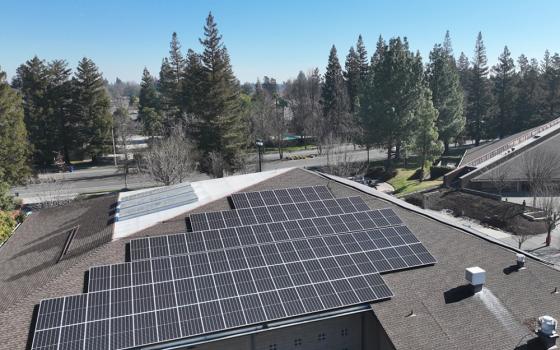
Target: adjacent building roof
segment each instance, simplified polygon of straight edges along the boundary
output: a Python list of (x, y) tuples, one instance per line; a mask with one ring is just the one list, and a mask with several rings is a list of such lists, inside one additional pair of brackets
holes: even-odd
[[(357, 185), (330, 180), (318, 174), (299, 169), (295, 169), (257, 183), (243, 191), (249, 191), (302, 186), (327, 185), (336, 197), (361, 196), (372, 209), (391, 207), (439, 262), (435, 266), (383, 275), (395, 295), (391, 300), (373, 304), (372, 309), (397, 349), (423, 348), (436, 349), (478, 349), (482, 348), (523, 349), (535, 336), (532, 330), (536, 318), (546, 314), (560, 319), (560, 294), (551, 293), (560, 283), (560, 272), (535, 259), (529, 258), (526, 270), (514, 271), (515, 253), (511, 250), (450, 225), (399, 200)], [(83, 202), (81, 211), (76, 207), (76, 213), (68, 217), (63, 215), (67, 207), (32, 215), (0, 251), (3, 266), (12, 259), (37, 259), (45, 252), (49, 263), (41, 268), (39, 263), (13, 272), (8, 276), (18, 277), (11, 281), (3, 275), (2, 288), (7, 281), (12, 291), (26, 290), (8, 303), (3, 303), (0, 315), (3, 324), (10, 324), (0, 334), (0, 344), (9, 349), (24, 349), (27, 345), (35, 306), (42, 299), (82, 292), (85, 271), (91, 266), (122, 262), (123, 254), (128, 239), (108, 240), (93, 240), (96, 244), (77, 246), (76, 258), (68, 259), (62, 271), (53, 260), (65, 247), (65, 239), (48, 239), (79, 224), (77, 236), (90, 220), (99, 224), (99, 232), (112, 229), (105, 224), (107, 207), (114, 198), (107, 197)], [(131, 238), (185, 231), (185, 219), (190, 213), (185, 213), (133, 234)], [(472, 266), (479, 266), (487, 271), (485, 288), (482, 293), (470, 297), (465, 291), (464, 269)], [(191, 212), (229, 210), (228, 198), (224, 197), (197, 208)], [(41, 270), (42, 282), (30, 282), (36, 270)], [(34, 229), (50, 226), (39, 236), (34, 236)], [(85, 215), (89, 212), (100, 215)]]
[[(503, 179), (506, 181), (520, 181), (527, 179), (526, 170), (527, 166), (534, 166), (536, 162), (551, 162), (549, 155), (556, 154), (556, 161), (560, 160), (560, 133), (559, 133), (530, 148), (504, 161), (488, 171), (472, 179), (472, 181), (491, 181), (497, 178)], [(560, 164), (549, 164), (545, 166), (550, 168), (549, 174), (551, 180), (560, 180)]]

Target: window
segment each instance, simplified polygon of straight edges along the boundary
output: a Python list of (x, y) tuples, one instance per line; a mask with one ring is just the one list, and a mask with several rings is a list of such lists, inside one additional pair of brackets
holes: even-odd
[(300, 338), (298, 338), (294, 340), (294, 346), (297, 347), (302, 345), (302, 339)]
[(324, 333), (320, 333), (318, 336), (318, 341), (321, 342), (326, 340), (326, 334)]
[(345, 328), (341, 330), (341, 336), (343, 337), (348, 336), (348, 330), (349, 329)]

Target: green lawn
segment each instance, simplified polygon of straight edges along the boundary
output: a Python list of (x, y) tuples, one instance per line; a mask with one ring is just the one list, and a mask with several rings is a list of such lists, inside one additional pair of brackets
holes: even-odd
[[(396, 176), (386, 181), (393, 186), (395, 190), (393, 194), (399, 197), (418, 191), (442, 185), (443, 181), (442, 179), (428, 180), (420, 181), (416, 179), (411, 179), (420, 166), (417, 157), (408, 157), (406, 167), (403, 160), (401, 160), (393, 164), (397, 172)], [(370, 163), (370, 166), (384, 166), (385, 161), (376, 161)], [(429, 171), (427, 168), (425, 171)]]
[(410, 179), (416, 171), (416, 169), (409, 169), (397, 168), (397, 172), (396, 176), (389, 180), (387, 182), (393, 186), (395, 190), (394, 194), (399, 197), (403, 196), (410, 193), (442, 185), (443, 181), (441, 179), (431, 180), (425, 180), (421, 182), (415, 179)]

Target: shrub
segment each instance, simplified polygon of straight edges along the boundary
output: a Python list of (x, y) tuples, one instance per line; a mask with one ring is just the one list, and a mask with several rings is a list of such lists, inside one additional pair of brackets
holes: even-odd
[(4, 242), (10, 235), (14, 228), (16, 224), (16, 222), (12, 217), (12, 215), (8, 212), (4, 211), (0, 211), (0, 243)]
[(449, 172), (453, 170), (453, 168), (448, 167), (436, 166), (432, 166), (430, 169), (430, 177), (431, 179), (435, 179), (443, 176)]

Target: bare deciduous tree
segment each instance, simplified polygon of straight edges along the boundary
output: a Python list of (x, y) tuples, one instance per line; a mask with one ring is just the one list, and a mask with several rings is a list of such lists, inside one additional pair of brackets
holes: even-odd
[[(113, 127), (117, 145), (118, 148), (123, 155), (123, 159), (120, 163), (119, 167), (123, 172), (125, 188), (128, 188), (128, 178), (130, 167), (129, 147), (131, 138), (137, 129), (134, 122), (129, 115), (126, 107), (119, 107), (113, 114)], [(117, 153), (113, 156), (117, 157)]]
[(558, 185), (548, 183), (540, 186), (535, 194), (537, 199), (537, 206), (542, 212), (543, 221), (547, 229), (546, 246), (549, 246), (551, 242), (551, 233), (560, 222), (560, 193)]
[(146, 152), (144, 165), (145, 171), (149, 174), (152, 179), (165, 185), (169, 185), (183, 182), (186, 178), (196, 170), (196, 153), (194, 147), (185, 137), (180, 127), (174, 127), (169, 136), (163, 139), (154, 139), (148, 151)]
[(541, 191), (548, 183), (552, 177), (553, 174), (560, 171), (560, 153), (549, 151), (539, 152), (535, 150), (530, 150), (522, 155), (523, 172), (529, 184), (529, 188), (533, 197), (533, 206), (536, 205), (537, 192)]
[(507, 187), (508, 183), (508, 176), (510, 172), (510, 166), (506, 163), (499, 165), (490, 171), (490, 180), (500, 196), (502, 196), (503, 190)]

